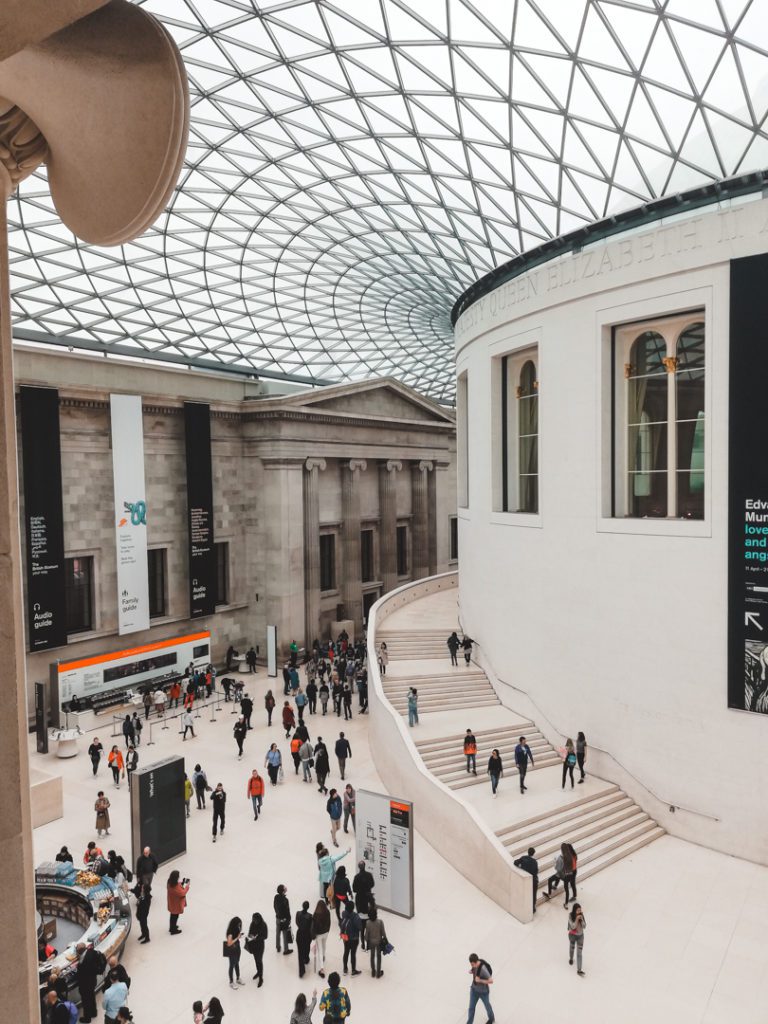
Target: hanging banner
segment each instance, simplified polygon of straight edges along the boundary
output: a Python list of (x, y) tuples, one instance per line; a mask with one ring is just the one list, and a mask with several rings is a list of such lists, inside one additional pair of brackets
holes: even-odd
[(125, 634), (149, 628), (148, 559), (147, 552), (147, 509), (145, 492), (142, 406), (141, 396), (110, 395), (117, 569), (118, 609), (118, 633)]
[(732, 261), (730, 278), (729, 467), (728, 706), (740, 710), (768, 714), (768, 462), (765, 455), (768, 432), (766, 428), (764, 384), (768, 377), (768, 305), (768, 255), (763, 254)]
[(364, 861), (374, 880), (373, 894), (378, 907), (409, 918), (414, 916), (413, 804), (409, 801), (394, 799), (387, 795), (359, 789), (356, 794), (356, 820), (355, 829), (357, 861)]
[(186, 453), (188, 524), (188, 557), (190, 600), (190, 617), (194, 618), (214, 614), (216, 601), (216, 560), (214, 544), (213, 497), (211, 458), (210, 413), (208, 404), (187, 402), (184, 405)]
[(59, 413), (59, 398), (57, 389), (21, 386), (20, 391), (20, 414), (24, 487), (28, 629), (28, 645), (31, 652), (66, 645), (65, 574)]

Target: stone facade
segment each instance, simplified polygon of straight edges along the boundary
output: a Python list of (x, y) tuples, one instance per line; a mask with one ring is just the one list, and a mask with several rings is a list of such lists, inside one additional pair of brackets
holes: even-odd
[[(293, 639), (304, 645), (329, 636), (332, 622), (349, 618), (361, 632), (365, 611), (375, 599), (403, 582), (452, 567), (450, 518), (456, 516), (454, 415), (391, 379), (275, 394), (276, 386), (234, 378), (19, 349), (16, 356), (16, 383), (59, 388), (65, 549), (67, 557), (93, 556), (93, 629), (70, 635), (67, 647), (27, 655), (28, 683), (48, 678), (50, 662), (121, 649), (184, 633), (190, 627), (187, 558), (186, 491), (183, 402), (190, 399), (210, 403), (215, 542), (227, 544), (228, 599), (211, 617), (194, 620), (194, 627), (211, 629), (213, 658), (220, 662), (230, 642), (243, 651), (253, 643), (264, 660), (267, 625), (276, 625), (281, 653)], [(153, 619), (149, 630), (120, 637), (117, 633), (117, 597), (109, 397), (114, 392), (142, 394), (149, 548), (166, 549), (165, 616)], [(331, 581), (321, 578), (320, 534), (333, 536), (335, 572)], [(371, 531), (366, 565), (369, 578), (363, 580), (362, 531)], [(398, 572), (398, 526), (402, 532)], [(23, 479), (20, 483), (23, 538)]]

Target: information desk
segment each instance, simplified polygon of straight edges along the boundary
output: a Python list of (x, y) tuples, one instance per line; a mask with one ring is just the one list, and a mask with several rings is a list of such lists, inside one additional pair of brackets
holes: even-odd
[[(49, 935), (49, 941), (58, 951), (56, 956), (39, 965), (39, 980), (42, 999), (49, 976), (55, 968), (68, 984), (68, 998), (75, 1002), (80, 1002), (76, 973), (78, 959), (76, 949), (78, 942), (92, 944), (108, 958), (113, 955), (121, 956), (131, 927), (131, 911), (128, 896), (111, 878), (98, 876), (84, 868), (80, 869), (69, 863), (43, 863), (35, 870), (36, 902), (41, 931)], [(64, 946), (60, 945), (53, 933), (52, 922), (67, 921), (83, 933)]]

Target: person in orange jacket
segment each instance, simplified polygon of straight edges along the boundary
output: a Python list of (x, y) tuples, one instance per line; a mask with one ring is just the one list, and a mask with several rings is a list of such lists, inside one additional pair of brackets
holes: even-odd
[(115, 786), (120, 789), (120, 777), (125, 778), (125, 769), (123, 756), (117, 745), (114, 745), (111, 750), (108, 756), (108, 763), (112, 771)]
[(300, 758), (299, 751), (303, 741), (298, 735), (294, 735), (291, 740), (290, 747), (291, 754), (295, 767), (296, 774), (298, 775), (300, 766)]
[(471, 730), (467, 729), (463, 744), (463, 751), (466, 758), (466, 771), (477, 776), (476, 765), (477, 744), (476, 739)]
[(251, 777), (249, 777), (247, 785), (247, 797), (251, 799), (254, 815), (254, 820), (257, 820), (261, 811), (262, 803), (265, 790), (264, 781), (257, 769), (253, 769)]
[(169, 693), (170, 701), (173, 707), (178, 707), (180, 696), (181, 698), (181, 685), (179, 680), (176, 680), (172, 685)]

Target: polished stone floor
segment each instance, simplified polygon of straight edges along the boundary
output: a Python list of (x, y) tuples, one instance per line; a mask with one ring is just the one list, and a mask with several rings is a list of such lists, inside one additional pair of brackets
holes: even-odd
[[(349, 981), (354, 1021), (374, 1024), (416, 1019), (430, 1024), (462, 1024), (466, 1020), (468, 952), (476, 951), (493, 963), (495, 982), (491, 995), (499, 1023), (567, 1017), (596, 1024), (667, 1022), (765, 1024), (764, 980), (768, 966), (765, 923), (768, 918), (768, 870), (666, 837), (583, 884), (579, 894), (588, 922), (584, 953), (586, 977), (581, 980), (568, 965), (565, 913), (558, 901), (543, 908), (531, 926), (518, 924), (455, 872), (434, 848), (417, 838), (415, 872), (416, 916), (410, 921), (386, 914), (387, 929), (396, 952), (384, 961), (385, 977), (374, 981), (368, 972)], [(277, 723), (268, 731), (262, 704), (266, 687), (276, 685), (261, 672), (247, 681), (256, 706), (243, 760), (238, 762), (231, 728), (236, 716), (220, 712), (213, 723), (205, 712), (197, 723), (198, 738), (184, 742), (175, 730), (153, 729), (154, 746), (140, 748), (143, 763), (181, 752), (190, 768), (200, 760), (212, 783), (222, 781), (229, 794), (226, 837), (212, 845), (209, 811), (192, 810), (186, 855), (161, 869), (150, 919), (152, 943), (142, 947), (132, 932), (124, 961), (133, 981), (129, 1003), (138, 1024), (188, 1024), (193, 999), (219, 995), (226, 1011), (225, 1024), (288, 1021), (296, 993), (323, 987), (317, 975), (298, 979), (296, 958), (275, 955), (272, 899), (277, 883), (286, 883), (293, 913), (304, 899), (316, 901), (315, 842), (329, 839), (324, 798), (289, 771), (281, 786), (267, 789), (263, 819), (253, 822), (245, 784), (252, 766), (262, 767), (269, 741), (276, 740), (289, 763), (288, 742)], [(65, 842), (77, 857), (95, 835), (93, 805), (97, 788), (103, 787), (112, 801), (111, 847), (126, 855), (130, 847), (127, 787), (115, 791), (104, 763), (95, 781), (85, 752), (93, 733), (80, 740), (80, 756), (67, 762), (29, 752), (32, 764), (63, 775), (65, 817), (35, 830), (36, 860), (50, 860)], [(259, 909), (270, 924), (263, 988), (257, 990), (248, 954), (242, 965), (247, 984), (236, 992), (229, 989), (220, 944), (229, 918), (237, 913), (246, 922)], [(331, 741), (345, 728), (353, 749), (347, 777), (357, 787), (381, 789), (368, 749), (365, 717), (346, 724), (333, 717), (309, 719), (311, 736)], [(192, 878), (188, 909), (180, 921), (182, 935), (170, 937), (163, 889), (171, 866)], [(329, 969), (341, 968), (341, 943), (334, 928), (329, 941)], [(330, 786), (339, 782), (333, 759)], [(109, 728), (97, 733), (107, 748)], [(354, 870), (354, 850), (346, 862)]]

